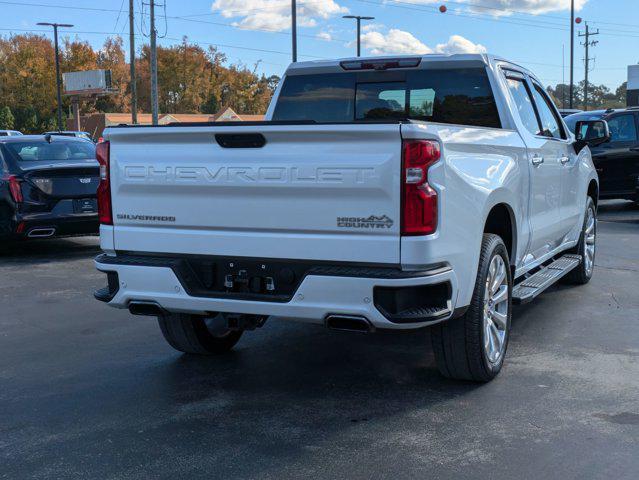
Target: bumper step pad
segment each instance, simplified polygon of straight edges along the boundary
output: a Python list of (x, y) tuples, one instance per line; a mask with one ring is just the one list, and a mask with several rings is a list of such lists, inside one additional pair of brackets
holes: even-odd
[(528, 303), (579, 265), (582, 261), (582, 257), (579, 255), (568, 254), (561, 257), (544, 267), (534, 274), (514, 286), (512, 296), (513, 303), (518, 304)]

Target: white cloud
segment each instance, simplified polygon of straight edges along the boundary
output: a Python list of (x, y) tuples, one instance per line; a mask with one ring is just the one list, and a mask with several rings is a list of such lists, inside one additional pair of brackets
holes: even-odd
[[(570, 9), (571, 0), (457, 0), (457, 3), (463, 3), (468, 5), (474, 12), (495, 15), (508, 15), (513, 12), (523, 12), (537, 15), (551, 12), (566, 11)], [(400, 0), (403, 2), (408, 2), (416, 4), (439, 4), (446, 3), (442, 0)], [(575, 0), (575, 9), (580, 11), (589, 0)], [(391, 5), (395, 0), (387, 0)]]
[[(280, 31), (289, 29), (291, 25), (291, 0), (215, 0), (212, 5), (212, 11), (220, 14), (225, 18), (233, 18), (240, 19), (233, 24), (241, 28)], [(336, 15), (348, 13), (348, 9), (341, 6), (333, 0), (319, 0), (306, 3), (299, 3), (297, 7), (297, 25), (304, 27), (313, 27), (317, 25), (318, 19), (325, 20)]]
[(397, 54), (424, 54), (433, 53), (431, 49), (420, 41), (410, 33), (399, 29), (390, 29), (387, 34), (376, 31), (372, 31), (362, 34), (361, 38), (361, 42), (364, 47), (370, 50), (372, 54), (376, 55)]
[(372, 31), (362, 34), (361, 40), (364, 47), (370, 50), (373, 55), (414, 54), (420, 54), (439, 53), (443, 54), (466, 53), (485, 53), (486, 49), (483, 45), (474, 43), (460, 35), (451, 35), (447, 42), (438, 44), (433, 48), (426, 45), (409, 32), (397, 29), (390, 29), (386, 34), (378, 31)]
[(323, 31), (321, 32), (319, 32), (316, 36), (317, 38), (328, 42), (332, 41), (332, 37), (330, 33)]
[(486, 48), (480, 44), (476, 44), (460, 35), (451, 35), (447, 43), (436, 44), (435, 52), (444, 54), (467, 53), (486, 53)]
[(363, 31), (361, 32), (366, 32), (379, 30), (385, 28), (385, 25), (380, 23), (369, 23), (362, 25), (361, 29)]

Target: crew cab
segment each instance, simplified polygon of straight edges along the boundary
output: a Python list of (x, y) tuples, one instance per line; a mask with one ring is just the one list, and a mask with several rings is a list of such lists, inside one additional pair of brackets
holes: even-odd
[(388, 57), (293, 63), (284, 74), (263, 122), (173, 124), (155, 127), (109, 127), (97, 147), (102, 179), (98, 192), (102, 254), (94, 261), (109, 283), (94, 294), (98, 299), (134, 314), (156, 316), (167, 342), (182, 353), (213, 354), (231, 349), (245, 331), (262, 326), (268, 317), (307, 322), (335, 329), (365, 332), (431, 327), (432, 346), (441, 374), (453, 378), (488, 382), (502, 369), (510, 332), (512, 302), (528, 302), (562, 277), (581, 284), (590, 281), (594, 267), (598, 181), (587, 143), (594, 145), (608, 138), (606, 121), (585, 121), (580, 127), (589, 140), (571, 134), (539, 81), (531, 72), (503, 58), (481, 54)]

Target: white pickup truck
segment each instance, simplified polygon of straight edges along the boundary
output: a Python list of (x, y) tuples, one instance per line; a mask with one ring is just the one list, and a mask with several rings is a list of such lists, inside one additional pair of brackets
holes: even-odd
[(97, 149), (101, 170), (99, 197), (102, 254), (94, 262), (108, 276), (108, 286), (96, 292), (96, 298), (137, 315), (156, 316), (168, 344), (185, 353), (214, 354), (231, 349), (243, 332), (261, 326), (268, 317), (309, 322), (334, 329), (370, 332), (380, 329), (415, 329), (430, 326), (435, 359), (443, 376), (487, 382), (500, 372), (508, 343), (512, 303), (529, 301), (563, 276), (578, 284), (590, 281), (594, 267), (598, 181), (588, 146), (604, 142), (609, 135), (605, 121), (586, 121), (577, 126), (578, 139), (571, 134), (538, 79), (526, 69), (496, 56), (463, 54), (294, 63), (287, 69), (263, 122), (108, 127)]

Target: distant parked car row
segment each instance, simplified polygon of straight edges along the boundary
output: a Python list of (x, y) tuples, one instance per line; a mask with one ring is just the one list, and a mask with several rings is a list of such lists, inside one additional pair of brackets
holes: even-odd
[(88, 132), (80, 131), (51, 131), (49, 132), (45, 132), (44, 135), (50, 135), (61, 136), (74, 137), (92, 141), (94, 141), (90, 134)]
[[(47, 132), (44, 132), (43, 135), (64, 136), (75, 137), (91, 141), (94, 141), (92, 137), (88, 132), (80, 131), (51, 131)], [(0, 130), (0, 137), (5, 136), (21, 136), (24, 134), (22, 132), (14, 130)]]
[(97, 189), (99, 182), (99, 165), (96, 159), (94, 143), (80, 137), (51, 135), (9, 135), (0, 137), (0, 240), (15, 240), (61, 236), (96, 234), (99, 229), (97, 210)]
[(564, 118), (573, 114), (582, 112), (582, 110), (578, 109), (559, 109), (559, 112), (563, 119)]

